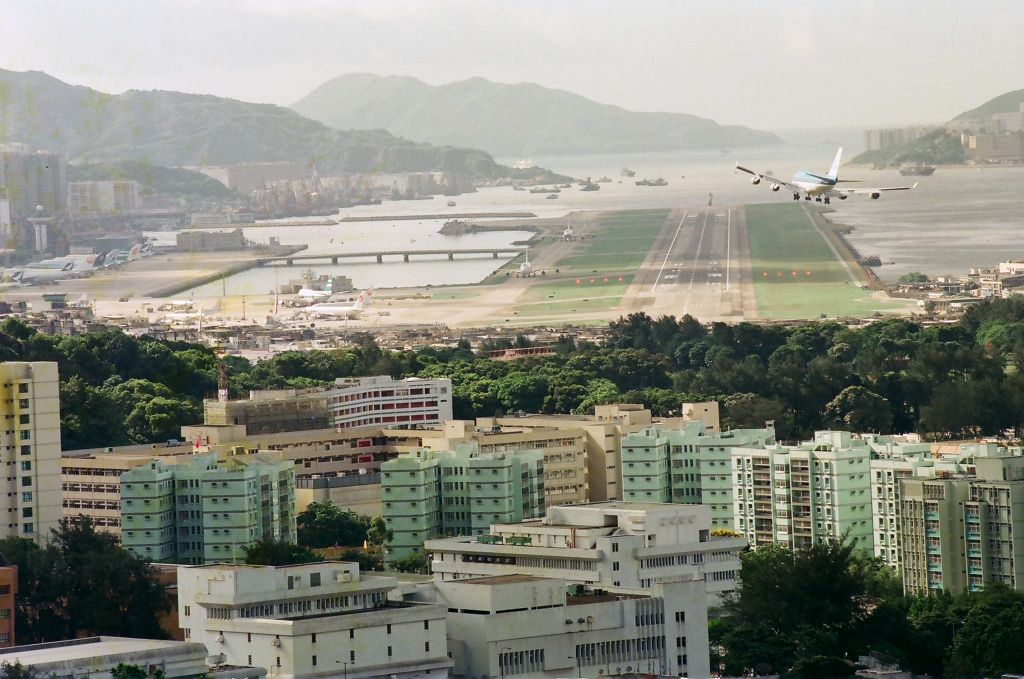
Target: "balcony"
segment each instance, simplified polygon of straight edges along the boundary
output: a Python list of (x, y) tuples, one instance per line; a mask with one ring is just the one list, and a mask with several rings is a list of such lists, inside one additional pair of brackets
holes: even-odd
[(925, 520), (938, 520), (939, 516), (938, 512), (934, 511), (925, 511)]
[(970, 558), (982, 558), (982, 553), (980, 549), (968, 548), (967, 551), (967, 556)]
[(968, 540), (972, 540), (981, 541), (981, 533), (976, 530), (967, 530), (966, 536)]

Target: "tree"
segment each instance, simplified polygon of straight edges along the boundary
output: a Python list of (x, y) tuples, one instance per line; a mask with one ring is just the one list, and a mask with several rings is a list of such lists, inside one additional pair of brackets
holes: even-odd
[(964, 608), (962, 624), (957, 630), (952, 647), (949, 651), (946, 666), (947, 674), (960, 677), (979, 676), (992, 677), (1018, 671), (1024, 667), (1024, 648), (1019, 641), (1024, 633), (1024, 594), (1000, 585), (990, 584), (982, 592), (966, 594), (959, 604)]
[(393, 532), (387, 528), (385, 520), (380, 516), (372, 518), (367, 534), (367, 543), (372, 546), (380, 547), (389, 542), (393, 539)]
[(850, 662), (838, 657), (817, 655), (798, 660), (790, 670), (782, 675), (782, 679), (847, 679), (855, 676), (855, 668)]
[(833, 427), (856, 432), (886, 432), (891, 428), (893, 417), (890, 404), (885, 398), (861, 386), (851, 386), (845, 388), (831, 401), (825, 406), (824, 413)]
[(417, 552), (392, 562), (391, 566), (398, 572), (424, 574), (429, 573), (429, 561), (425, 552)]
[(75, 523), (65, 520), (52, 532), (49, 544), (45, 548), (23, 539), (11, 538), (0, 541), (0, 551), (19, 568), (19, 592), (16, 615), (20, 640), (33, 643), (96, 635), (166, 637), (158, 622), (158, 616), (170, 611), (170, 599), (165, 586), (159, 583), (151, 566), (122, 548), (111, 535), (96, 532), (91, 522), (86, 519)]
[(900, 276), (899, 282), (904, 284), (923, 283), (928, 282), (928, 277), (926, 274), (915, 271)]
[(315, 562), (321, 560), (316, 553), (305, 547), (286, 542), (274, 541), (268, 537), (258, 542), (243, 547), (246, 563), (252, 565), (262, 565), (281, 566)]
[(334, 546), (362, 546), (367, 539), (367, 532), (370, 525), (370, 519), (328, 502), (312, 502), (297, 517), (298, 543), (304, 547), (319, 548)]

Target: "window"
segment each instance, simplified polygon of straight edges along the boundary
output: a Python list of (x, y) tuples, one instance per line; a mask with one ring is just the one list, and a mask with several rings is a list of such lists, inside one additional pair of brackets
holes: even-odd
[(247, 664), (250, 668), (252, 665), (252, 655), (248, 655), (247, 658)]
[(22, 461), (20, 465), (21, 470), (24, 471), (30, 471), (32, 468), (31, 461)]
[(349, 637), (350, 639), (354, 639), (354, 629), (350, 629), (349, 632)]
[(34, 527), (33, 523), (23, 523), (23, 532), (26, 534), (34, 534)]
[(619, 550), (619, 545), (617, 542), (613, 542), (612, 545), (612, 552), (618, 552)]
[(393, 647), (389, 645), (387, 648), (387, 657), (392, 657), (393, 653), (392, 648)]
[(351, 649), (350, 653), (349, 658), (350, 663), (355, 663), (355, 651)]
[(429, 641), (425, 642), (424, 643), (424, 652), (430, 653), (430, 646)]
[(276, 667), (280, 668), (281, 666), (281, 661), (280, 656), (277, 656), (276, 659)]
[(316, 655), (312, 655), (311, 660), (311, 665), (315, 667), (318, 664)]
[[(247, 635), (247, 642), (251, 643), (252, 641), (252, 635), (253, 634), (249, 633)], [(251, 661), (250, 664), (251, 666)]]
[(185, 606), (184, 609), (184, 615), (187, 616), (185, 617), (190, 616), (190, 606)]
[(425, 620), (424, 623), (424, 630), (429, 630), (429, 620)]
[(321, 573), (312, 573), (310, 576), (310, 587), (319, 587), (321, 584)]
[(311, 636), (311, 643), (314, 644), (316, 643), (317, 639), (317, 635), (314, 633), (312, 633)]
[(620, 562), (613, 562), (613, 566), (612, 570), (615, 571), (619, 571), (620, 569)]
[(26, 444), (21, 446), (21, 454), (24, 455), (30, 455), (31, 453), (31, 446), (30, 444)]
[(387, 624), (386, 627), (386, 632), (387, 634), (391, 634), (392, 632), (392, 626), (391, 624)]

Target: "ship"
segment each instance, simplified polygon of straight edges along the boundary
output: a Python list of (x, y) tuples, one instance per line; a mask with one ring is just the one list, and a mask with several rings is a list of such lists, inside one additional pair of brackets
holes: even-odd
[(561, 191), (557, 186), (549, 188), (543, 187), (536, 187), (529, 189), (530, 194), (531, 193), (539, 194), (544, 193), (544, 194), (551, 193), (557, 193)]
[(608, 183), (612, 182), (612, 179), (606, 176), (603, 176), (596, 181), (599, 183)]
[(636, 186), (665, 186), (669, 183), (660, 177), (654, 180), (643, 179), (635, 182)]
[(597, 191), (601, 188), (598, 184), (591, 181), (589, 177), (582, 185), (580, 189), (582, 191)]
[(634, 177), (636, 173), (636, 172), (624, 167), (625, 168), (622, 168), (620, 172), (621, 176), (626, 177)]
[(920, 164), (908, 164), (900, 167), (899, 170), (900, 174), (904, 176), (930, 176), (935, 172), (936, 168), (935, 166)]
[(547, 198), (545, 199), (558, 199), (559, 195), (556, 193), (551, 193), (545, 197)]

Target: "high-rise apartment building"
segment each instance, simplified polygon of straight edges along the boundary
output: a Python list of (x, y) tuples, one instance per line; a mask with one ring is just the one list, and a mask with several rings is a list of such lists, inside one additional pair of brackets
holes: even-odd
[(55, 362), (0, 362), (0, 450), (6, 471), (4, 486), (6, 502), (0, 504), (0, 536), (29, 538), (39, 542), (47, 540), (62, 518), (60, 472), (61, 442), (58, 370)]
[(451, 451), (423, 450), (402, 455), (381, 465), (382, 515), (393, 536), (388, 547), (388, 560), (393, 561), (420, 551), (425, 540), (445, 535), (481, 535), (488, 531), (492, 523), (509, 523), (543, 515), (545, 509), (543, 452), (535, 451), (480, 454), (474, 445), (468, 444)]
[(30, 153), (24, 145), (13, 144), (0, 147), (0, 186), (6, 187), (12, 218), (18, 222), (34, 215), (36, 207), (40, 205), (52, 216), (60, 215), (64, 212), (66, 205), (66, 164), (62, 155), (43, 151)]
[(709, 429), (701, 419), (674, 428), (652, 427), (623, 436), (621, 444), (621, 468), (623, 500), (627, 502), (704, 504), (710, 508), (713, 527), (732, 529), (734, 524), (731, 452), (737, 448), (762, 448), (775, 444), (774, 428), (733, 430), (720, 433)]
[(190, 463), (170, 465), (156, 459), (125, 472), (120, 481), (122, 544), (136, 555), (154, 561), (199, 564), (218, 561), (237, 562), (244, 560), (244, 547), (265, 538), (287, 542), (296, 542), (295, 483), (293, 463), (267, 454), (245, 455), (219, 463), (214, 453), (194, 456)]
[(108, 181), (92, 181), (70, 182), (67, 186), (67, 206), (69, 215), (73, 217), (87, 217), (108, 214), (118, 214), (123, 215), (139, 209), (141, 203), (139, 183), (133, 180), (110, 180)]

